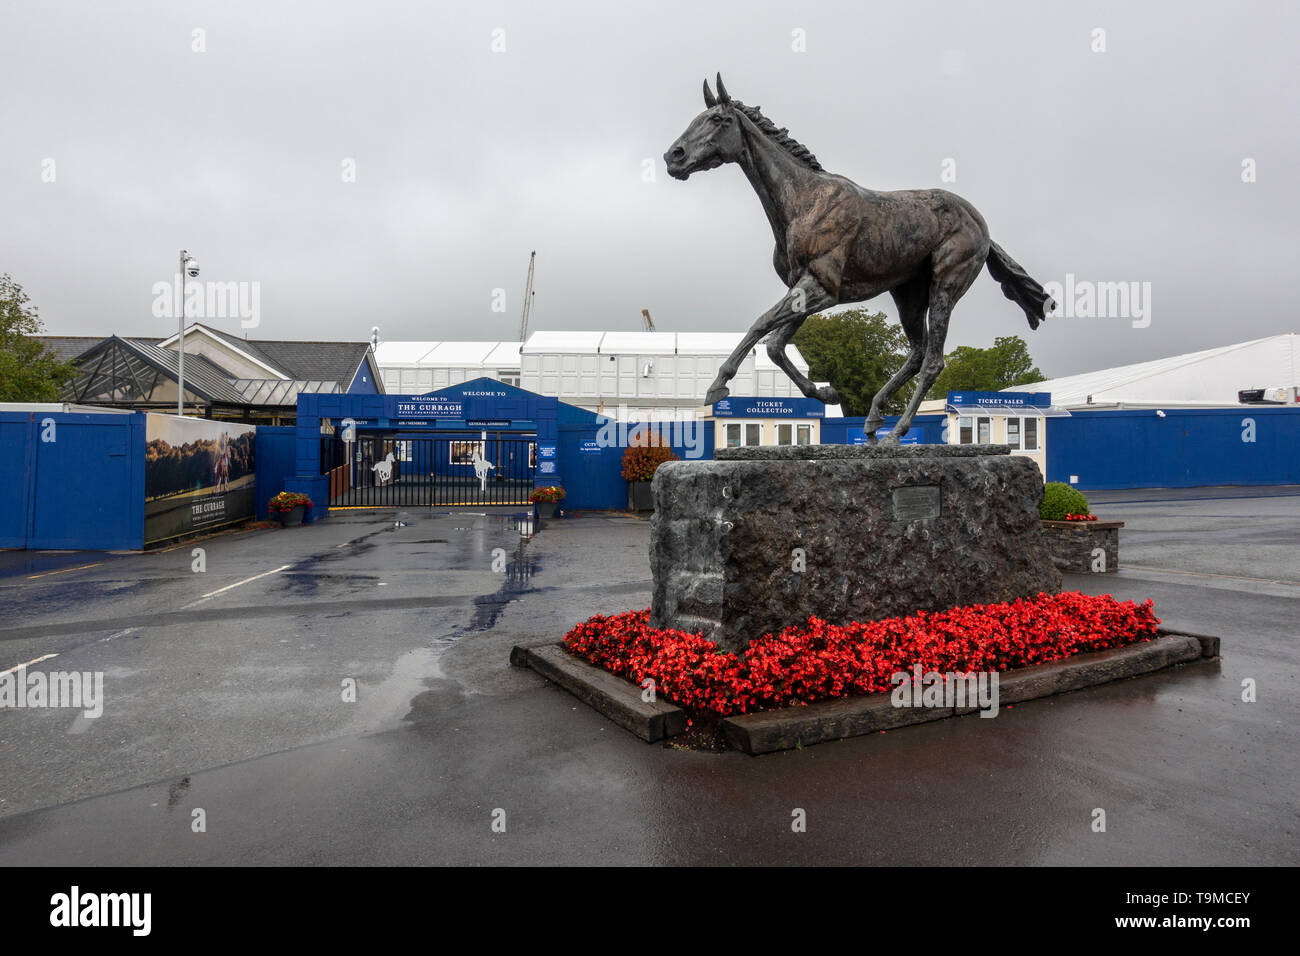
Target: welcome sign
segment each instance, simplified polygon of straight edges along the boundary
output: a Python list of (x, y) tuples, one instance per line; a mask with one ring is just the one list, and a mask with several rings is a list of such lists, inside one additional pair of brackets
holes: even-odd
[(399, 419), (464, 419), (464, 403), (457, 399), (437, 399), (423, 400), (422, 399), (394, 401), (389, 417)]

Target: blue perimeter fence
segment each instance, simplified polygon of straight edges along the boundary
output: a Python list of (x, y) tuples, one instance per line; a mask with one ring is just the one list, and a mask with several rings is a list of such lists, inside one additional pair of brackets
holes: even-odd
[[(144, 413), (0, 412), (0, 548), (122, 550), (142, 548), (144, 519), (145, 417)], [(1263, 406), (1207, 409), (1168, 409), (1162, 417), (1154, 409), (1089, 411), (1047, 421), (1046, 480), (1074, 482), (1081, 489), (1300, 484), (1300, 408)], [(627, 486), (620, 473), (624, 447), (589, 423), (560, 423), (558, 435), (558, 470), (566, 491), (565, 510), (615, 510), (627, 506)], [(257, 517), (264, 518), (266, 501), (295, 479), (295, 427), (258, 427), (255, 452)], [(697, 433), (671, 435), (674, 453), (689, 460), (714, 458), (715, 422), (703, 422)], [(862, 418), (831, 419), (822, 422), (822, 442), (851, 444), (862, 440)], [(923, 444), (943, 441), (944, 415), (918, 416), (914, 429)]]

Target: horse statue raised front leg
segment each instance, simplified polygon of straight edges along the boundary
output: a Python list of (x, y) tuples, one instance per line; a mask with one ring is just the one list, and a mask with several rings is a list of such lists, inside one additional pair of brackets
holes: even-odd
[(832, 404), (840, 402), (834, 387), (818, 387), (795, 367), (784, 350), (807, 316), (837, 304), (862, 302), (888, 291), (894, 299), (911, 349), (905, 363), (875, 395), (864, 427), (871, 441), (883, 423), (882, 409), (903, 385), (917, 377), (917, 385), (902, 416), (885, 442), (896, 442), (908, 431), (921, 401), (944, 367), (943, 351), (952, 309), (985, 265), (1007, 297), (1022, 308), (1032, 329), (1055, 307), (1045, 290), (991, 239), (981, 214), (965, 199), (942, 189), (875, 192), (822, 169), (813, 154), (754, 108), (731, 98), (718, 75), (716, 97), (704, 81), (705, 111), (697, 116), (664, 155), (668, 173), (678, 179), (731, 162), (739, 164), (758, 195), (775, 236), (774, 266), (789, 292), (756, 322), (722, 365), (705, 398), (709, 405), (729, 395), (728, 384), (751, 348), (764, 339), (769, 356), (807, 396)]

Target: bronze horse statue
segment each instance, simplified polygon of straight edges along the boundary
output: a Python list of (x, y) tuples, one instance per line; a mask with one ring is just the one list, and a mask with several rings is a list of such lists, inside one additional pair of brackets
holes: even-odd
[(905, 363), (875, 395), (864, 428), (871, 441), (883, 423), (881, 408), (907, 382), (919, 374), (918, 386), (887, 442), (896, 442), (908, 431), (921, 401), (944, 367), (943, 350), (952, 309), (985, 265), (1006, 296), (1022, 308), (1032, 329), (1055, 307), (1045, 290), (994, 242), (980, 213), (966, 200), (941, 188), (882, 192), (862, 188), (845, 177), (826, 172), (812, 153), (752, 107), (730, 98), (718, 74), (716, 98), (705, 79), (703, 90), (706, 108), (664, 154), (668, 174), (678, 179), (731, 162), (739, 163), (757, 193), (775, 235), (774, 267), (789, 291), (776, 306), (759, 318), (721, 367), (705, 398), (709, 405), (729, 395), (728, 383), (751, 348), (764, 339), (769, 356), (807, 396), (832, 404), (841, 400), (833, 387), (816, 387), (786, 356), (785, 347), (807, 316), (837, 304), (865, 301), (887, 291), (894, 298), (911, 351)]

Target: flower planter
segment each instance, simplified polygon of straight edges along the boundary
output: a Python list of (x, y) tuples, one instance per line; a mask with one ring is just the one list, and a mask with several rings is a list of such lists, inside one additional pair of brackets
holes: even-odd
[(1043, 535), (1054, 565), (1063, 572), (1080, 573), (1115, 572), (1119, 567), (1119, 529), (1125, 525), (1123, 521), (1067, 521), (1041, 520)]
[(282, 511), (278, 512), (278, 520), (283, 527), (292, 527), (302, 525), (305, 512), (305, 506), (299, 505), (288, 511)]
[(636, 511), (654, 511), (653, 497), (651, 492), (652, 482), (628, 482), (628, 509)]
[(537, 513), (537, 517), (544, 520), (554, 518), (557, 507), (557, 502), (541, 501), (535, 502)]

